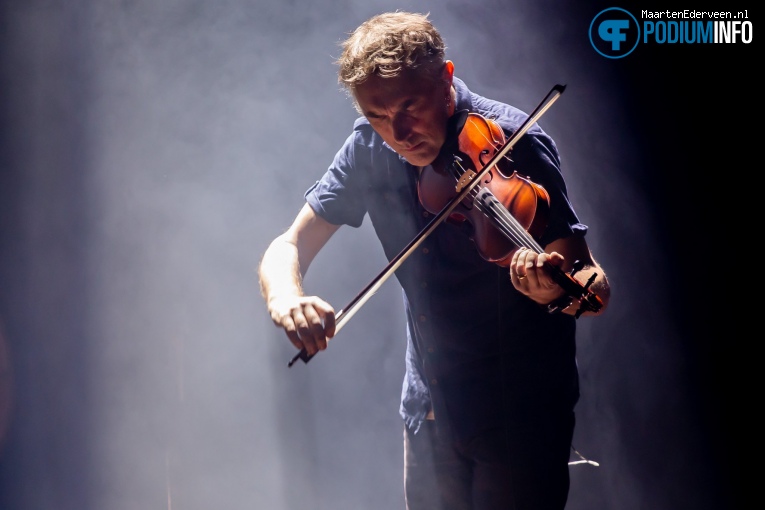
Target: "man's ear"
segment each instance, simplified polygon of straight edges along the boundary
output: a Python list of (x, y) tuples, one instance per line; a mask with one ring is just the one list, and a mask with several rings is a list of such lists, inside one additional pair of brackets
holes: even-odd
[(452, 84), (454, 72), (454, 65), (452, 61), (448, 60), (444, 62), (444, 67), (442, 73), (442, 78), (450, 87)]

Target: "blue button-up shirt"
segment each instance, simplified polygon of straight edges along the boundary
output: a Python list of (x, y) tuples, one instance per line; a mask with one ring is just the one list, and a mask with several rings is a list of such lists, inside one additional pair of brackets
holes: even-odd
[[(579, 395), (575, 351), (575, 318), (562, 314), (551, 315), (513, 288), (507, 269), (482, 259), (469, 235), (468, 222), (446, 221), (437, 227), (395, 273), (403, 289), (407, 326), (406, 371), (403, 384), (400, 412), (408, 427), (416, 432), (430, 410), (434, 411), (436, 423), (464, 439), (538, 410), (573, 409)], [(433, 218), (420, 203), (417, 192), (419, 171), (391, 149), (364, 119), (360, 117), (323, 177), (308, 189), (304, 197), (317, 214), (332, 224), (359, 227), (367, 214), (389, 260), (395, 257)], [(556, 147), (552, 139), (536, 125), (517, 141), (509, 155), (514, 169), (545, 189), (551, 198), (546, 227), (538, 239), (543, 246), (556, 239), (587, 233), (587, 226), (580, 223), (568, 199)], [(514, 132), (528, 116), (517, 108), (473, 94), (460, 79), (454, 78), (458, 109), (476, 112), (497, 122), (507, 134)]]

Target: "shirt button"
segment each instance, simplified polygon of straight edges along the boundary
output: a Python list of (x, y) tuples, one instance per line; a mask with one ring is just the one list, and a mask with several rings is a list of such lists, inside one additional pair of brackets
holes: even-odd
[(423, 211), (422, 214), (422, 216), (426, 218), (430, 216), (430, 213), (427, 211)]
[(435, 350), (435, 348), (431, 346), (427, 348), (427, 352), (429, 353), (433, 353)]
[(429, 253), (429, 249), (426, 247), (422, 249), (422, 253), (424, 254), (428, 254)]
[(430, 383), (432, 386), (436, 386), (438, 384), (438, 380), (434, 378), (430, 380)]
[(419, 321), (421, 322), (425, 322), (427, 319), (426, 315), (423, 314), (419, 316)]
[(426, 288), (428, 287), (428, 283), (426, 282), (421, 282), (421, 288), (425, 289)]

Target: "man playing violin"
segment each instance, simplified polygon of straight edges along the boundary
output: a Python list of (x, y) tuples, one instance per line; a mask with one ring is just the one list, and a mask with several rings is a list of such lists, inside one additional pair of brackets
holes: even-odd
[[(609, 285), (603, 270), (593, 257), (584, 237), (589, 227), (580, 222), (569, 201), (554, 141), (535, 124), (510, 150), (511, 168), (545, 189), (549, 197), (549, 216), (538, 241), (543, 250), (519, 246), (503, 266), (480, 257), (465, 221), (443, 221), (394, 273), (403, 289), (407, 328), (406, 368), (400, 410), (404, 423), (405, 497), (408, 510), (461, 509), (564, 509), (569, 491), (568, 462), (574, 427), (574, 407), (579, 397), (575, 349), (576, 316), (600, 315), (608, 305)], [(305, 192), (306, 203), (288, 230), (271, 242), (259, 265), (261, 290), (274, 324), (284, 329), (292, 345), (310, 355), (325, 349), (336, 328), (335, 308), (319, 297), (303, 294), (302, 278), (316, 255), (341, 225), (359, 226), (368, 215), (388, 259), (394, 258), (434, 217), (417, 198), (420, 173), (436, 160), (447, 141), (449, 118), (465, 109), (497, 122), (510, 135), (529, 116), (514, 107), (473, 94), (455, 74), (455, 65), (444, 58), (444, 41), (425, 15), (395, 11), (369, 18), (343, 42), (338, 76), (361, 115), (324, 175)], [(569, 272), (576, 261), (582, 266), (575, 275), (599, 301), (599, 308), (578, 310), (582, 300), (567, 296), (550, 269)], [(550, 314), (549, 303), (566, 303)]]

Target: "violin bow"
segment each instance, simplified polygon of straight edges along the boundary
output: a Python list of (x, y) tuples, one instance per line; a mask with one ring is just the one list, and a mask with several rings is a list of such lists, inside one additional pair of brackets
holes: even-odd
[[(477, 185), (483, 176), (491, 170), (512, 148), (515, 144), (554, 103), (561, 96), (565, 89), (565, 85), (556, 84), (548, 93), (519, 128), (509, 137), (505, 144), (480, 171), (473, 173), (461, 181), (459, 191), (428, 224), (393, 258), (389, 262), (382, 271), (343, 308), (336, 314), (336, 321), (335, 336), (347, 322), (379, 289), (387, 280), (437, 227), (443, 222), (460, 203)], [(308, 363), (315, 354), (310, 355), (303, 349), (288, 362), (288, 367), (292, 367), (298, 360)]]

